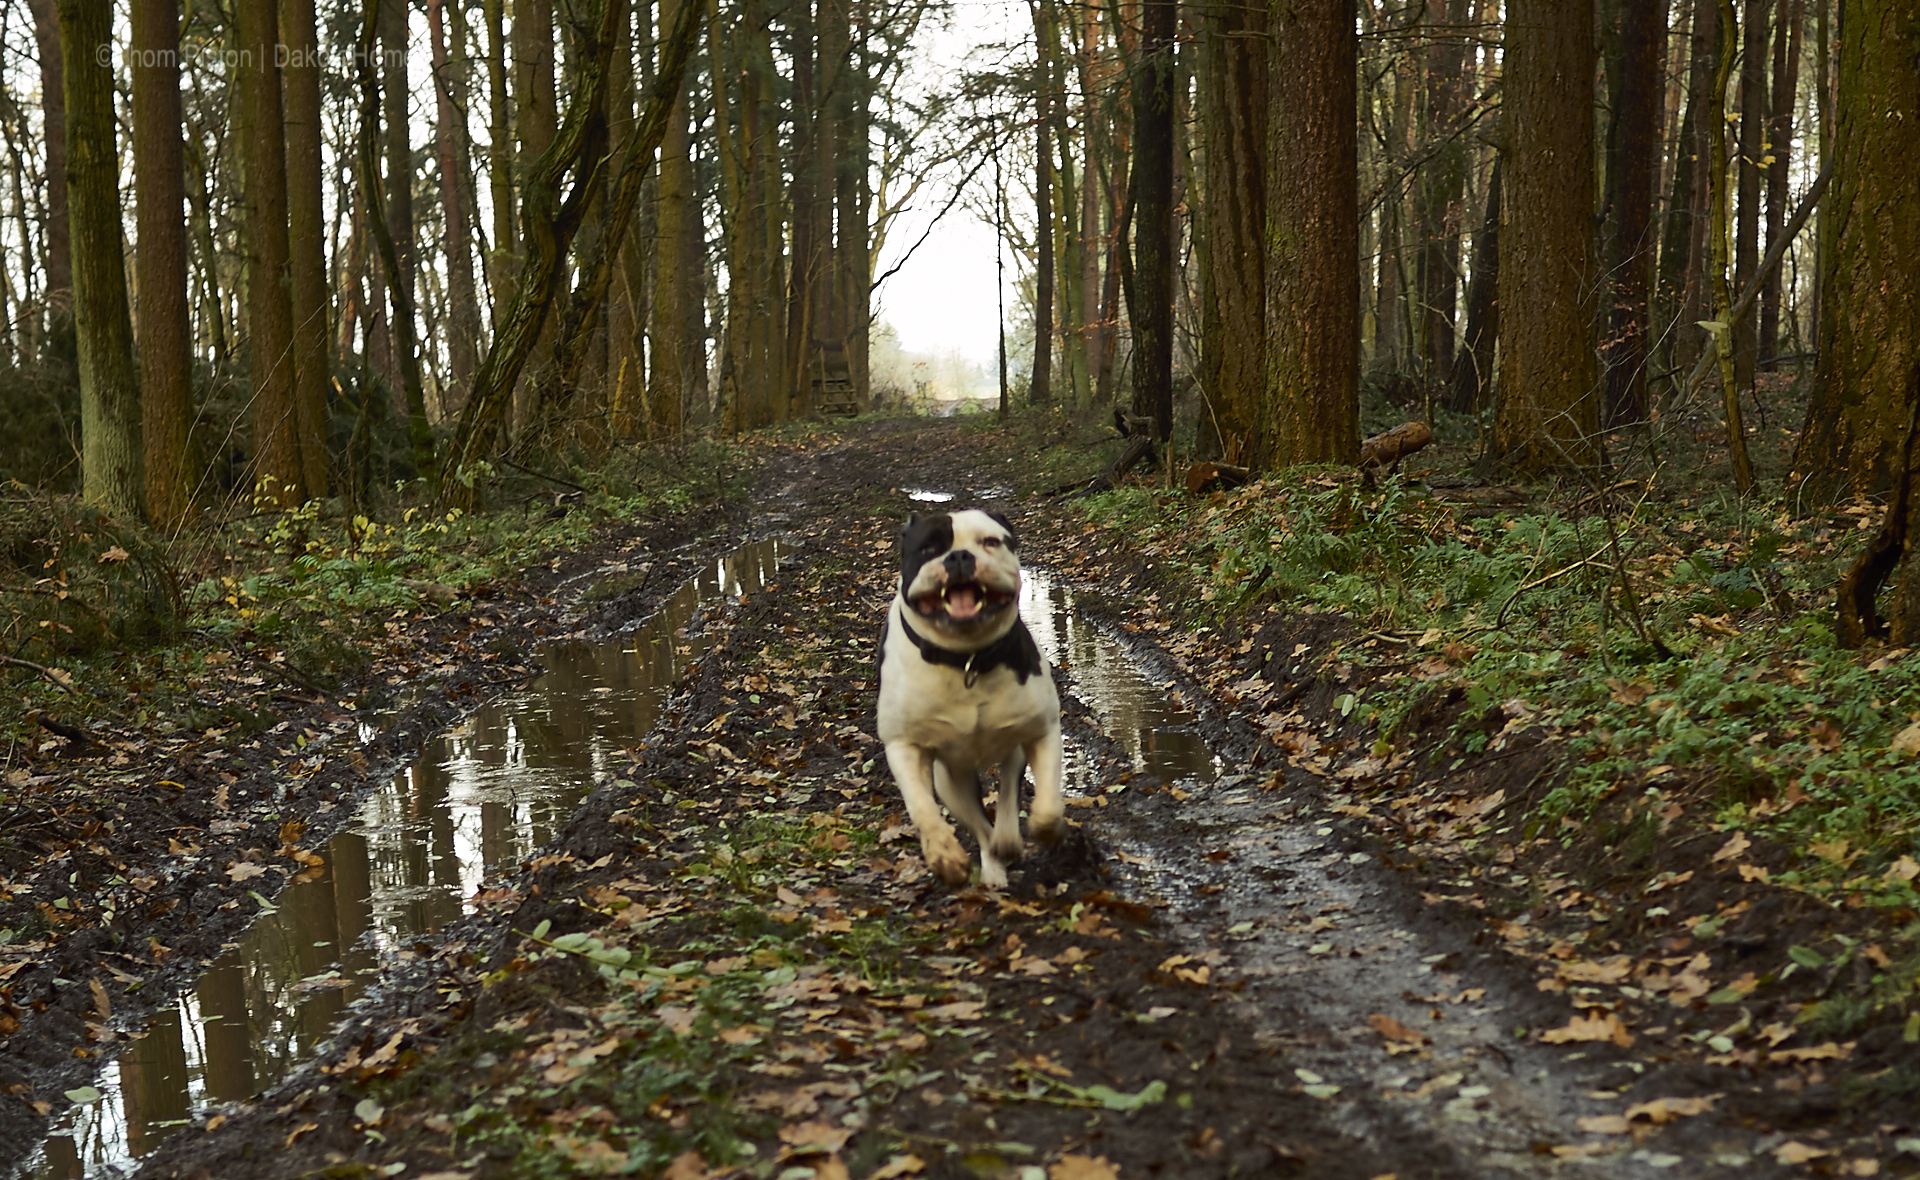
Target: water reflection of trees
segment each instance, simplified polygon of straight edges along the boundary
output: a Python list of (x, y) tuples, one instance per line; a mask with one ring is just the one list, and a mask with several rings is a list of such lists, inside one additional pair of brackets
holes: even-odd
[(541, 650), (549, 670), (521, 695), (482, 708), (428, 746), (415, 766), (386, 782), (363, 804), (355, 824), (331, 839), (322, 870), (295, 880), (237, 944), (231, 944), (176, 1007), (163, 1012), (118, 1060), (118, 1093), (80, 1112), (72, 1134), (50, 1138), (33, 1180), (62, 1180), (146, 1151), (208, 1101), (245, 1101), (280, 1080), (320, 1044), (387, 954), (458, 919), (477, 888), (512, 871), (552, 839), (618, 753), (644, 739), (686, 661), (711, 641), (684, 633), (702, 606), (762, 589), (779, 549), (769, 540), (703, 571), (641, 628), (614, 644), (556, 643)]

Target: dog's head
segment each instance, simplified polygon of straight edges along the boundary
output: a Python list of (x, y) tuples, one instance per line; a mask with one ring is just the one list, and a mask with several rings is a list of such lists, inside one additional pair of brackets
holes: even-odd
[(995, 640), (1014, 624), (1021, 581), (1017, 538), (1004, 516), (976, 509), (947, 514), (910, 516), (902, 531), (899, 595), (920, 622), (931, 625), (933, 638), (950, 640), (968, 648)]

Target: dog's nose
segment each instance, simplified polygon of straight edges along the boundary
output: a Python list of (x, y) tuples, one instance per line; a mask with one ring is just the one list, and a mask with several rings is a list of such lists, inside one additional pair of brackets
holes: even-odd
[(975, 557), (970, 551), (957, 550), (947, 554), (943, 562), (950, 580), (971, 580), (975, 569)]

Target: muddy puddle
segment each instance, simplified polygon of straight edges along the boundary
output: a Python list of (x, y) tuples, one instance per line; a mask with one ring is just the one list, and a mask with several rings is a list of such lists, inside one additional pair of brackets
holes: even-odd
[[(325, 1040), (343, 1012), (387, 967), (415, 956), (414, 943), (467, 914), (475, 893), (530, 858), (561, 827), (602, 770), (610, 770), (649, 731), (673, 682), (712, 643), (696, 621), (701, 611), (767, 583), (785, 546), (769, 539), (737, 550), (700, 572), (639, 628), (606, 642), (555, 641), (537, 651), (546, 672), (523, 691), (476, 711), (430, 744), (419, 761), (381, 786), (325, 848), (326, 867), (261, 906), (261, 919), (95, 1081), (101, 1098), (74, 1108), (25, 1173), (35, 1180), (112, 1177), (130, 1172), (140, 1156), (213, 1104), (250, 1098), (285, 1077)], [(1174, 701), (1112, 633), (1084, 620), (1076, 591), (1044, 570), (1027, 570), (1021, 611), (1038, 641), (1122, 757), (1121, 777), (1148, 775), (1192, 788), (1231, 781), (1195, 729), (1196, 717)], [(1068, 737), (1067, 790), (1076, 795), (1118, 794), (1113, 765), (1097, 766), (1094, 751)], [(609, 570), (602, 579), (614, 590), (632, 571)]]
[(640, 627), (604, 642), (559, 641), (536, 651), (547, 671), (523, 691), (477, 710), (427, 746), (418, 762), (381, 785), (323, 851), (325, 868), (260, 905), (261, 919), (94, 1081), (99, 1099), (73, 1107), (23, 1173), (34, 1180), (109, 1177), (130, 1172), (138, 1158), (210, 1105), (248, 1098), (280, 1081), (325, 1040), (339, 1017), (386, 966), (413, 957), (413, 943), (463, 916), (479, 888), (514, 870), (550, 839), (593, 785), (597, 772), (624, 763), (622, 751), (643, 739), (680, 672), (713, 642), (697, 623), (701, 612), (766, 584), (787, 546), (772, 538), (741, 547), (701, 570)]

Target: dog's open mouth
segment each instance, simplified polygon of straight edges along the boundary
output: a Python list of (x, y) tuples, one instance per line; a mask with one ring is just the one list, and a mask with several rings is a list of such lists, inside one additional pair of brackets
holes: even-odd
[(942, 617), (953, 622), (964, 622), (996, 613), (1015, 602), (1014, 594), (994, 589), (976, 581), (952, 583), (939, 591), (922, 595), (912, 601), (917, 612), (928, 619), (939, 621)]

